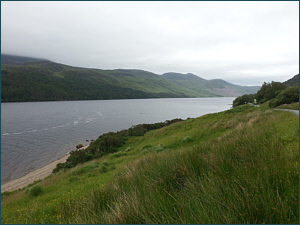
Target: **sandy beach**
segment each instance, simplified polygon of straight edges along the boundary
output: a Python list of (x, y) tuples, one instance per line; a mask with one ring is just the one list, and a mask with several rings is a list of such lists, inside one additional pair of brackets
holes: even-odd
[[(17, 190), (21, 188), (25, 187), (30, 184), (36, 181), (41, 180), (45, 178), (50, 175), (58, 163), (62, 163), (66, 161), (69, 156), (70, 155), (67, 155), (47, 165), (28, 174), (22, 177), (4, 184), (2, 185), (1, 183), (1, 193), (6, 192)], [(84, 149), (88, 147), (87, 145), (80, 149)]]
[(1, 194), (2, 192), (18, 190), (19, 189), (25, 187), (30, 184), (38, 180), (44, 179), (45, 178), (50, 175), (51, 175), (52, 171), (56, 166), (58, 163), (62, 163), (66, 161), (69, 156), (70, 155), (66, 155), (66, 156), (59, 159), (47, 165), (28, 174), (22, 177), (4, 184), (2, 185), (1, 186)]

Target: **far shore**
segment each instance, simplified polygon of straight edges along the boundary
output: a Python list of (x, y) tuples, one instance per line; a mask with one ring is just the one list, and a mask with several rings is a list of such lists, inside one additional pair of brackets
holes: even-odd
[[(26, 175), (22, 177), (8, 182), (2, 185), (1, 183), (1, 193), (5, 192), (9, 192), (17, 190), (23, 188), (36, 181), (41, 180), (47, 177), (52, 174), (53, 169), (55, 168), (58, 163), (64, 163), (70, 155), (69, 154), (49, 164)], [(85, 146), (80, 149), (84, 149), (88, 147), (89, 146)]]

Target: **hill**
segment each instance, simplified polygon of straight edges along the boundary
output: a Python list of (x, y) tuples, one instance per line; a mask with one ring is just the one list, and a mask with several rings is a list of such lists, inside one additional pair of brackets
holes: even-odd
[(274, 82), (268, 83), (264, 82), (261, 88), (257, 92), (256, 94), (245, 94), (242, 96), (236, 98), (233, 102), (233, 107), (249, 103), (254, 104), (258, 103), (260, 104), (268, 102), (269, 107), (274, 108), (284, 104), (299, 103), (299, 74), (284, 82)]
[(14, 65), (20, 65), (27, 62), (44, 61), (49, 61), (49, 60), (37, 58), (27, 57), (21, 56), (17, 56), (5, 54), (1, 54), (1, 64)]
[(137, 136), (120, 139), (116, 133), (108, 132), (107, 144), (121, 143), (113, 153), (103, 155), (99, 158), (92, 160), (91, 153), (97, 153), (97, 144), (102, 146), (107, 143), (97, 139), (94, 146), (90, 146), (82, 157), (89, 157), (90, 161), (69, 169), (62, 170), (41, 181), (13, 193), (1, 193), (1, 223), (18, 224), (30, 223), (59, 224), (299, 224), (299, 117), (289, 112), (277, 111), (245, 105), (229, 110), (179, 122)]
[(162, 76), (167, 79), (174, 81), (176, 83), (195, 91), (203, 93), (203, 95), (207, 94), (208, 95), (215, 94), (213, 95), (222, 96), (239, 96), (243, 94), (247, 94), (254, 93), (261, 87), (257, 86), (241, 86), (232, 84), (220, 79), (206, 80), (196, 75), (190, 73), (186, 74), (174, 73), (166, 73), (162, 75)]
[(184, 79), (174, 78), (172, 74), (159, 75), (149, 72), (141, 70), (118, 69), (112, 70), (91, 69), (74, 67), (48, 61), (36, 61), (32, 62), (26, 62), (20, 65), (1, 65), (1, 102), (34, 101), (78, 100), (126, 99), (151, 98), (176, 98), (199, 97), (232, 96), (238, 96), (247, 93), (253, 93), (260, 87), (247, 87), (231, 84), (222, 80), (214, 80), (208, 81), (192, 74), (186, 75), (178, 75)]
[(292, 78), (282, 83), (289, 87), (292, 87), (299, 86), (299, 74), (296, 75)]

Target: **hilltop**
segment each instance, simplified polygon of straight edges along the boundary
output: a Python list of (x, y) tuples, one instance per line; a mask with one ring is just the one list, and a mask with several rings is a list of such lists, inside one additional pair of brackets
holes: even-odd
[(292, 78), (282, 83), (289, 87), (292, 87), (299, 86), (299, 74), (296, 75)]
[(174, 73), (166, 73), (162, 75), (163, 77), (192, 90), (197, 91), (202, 90), (200, 91), (204, 94), (210, 95), (225, 96), (239, 96), (244, 93), (254, 93), (260, 88), (257, 86), (243, 86), (232, 84), (221, 79), (218, 79), (206, 80), (198, 76), (191, 73), (186, 74)]
[[(8, 223), (94, 224), (234, 224), (299, 224), (299, 117), (291, 113), (244, 105), (223, 112), (205, 115), (201, 117), (179, 121), (155, 130), (122, 139), (115, 133), (107, 133), (107, 143), (121, 143), (114, 150), (107, 148), (107, 153), (96, 159), (91, 158), (91, 152), (97, 153), (97, 147), (106, 144), (99, 138), (83, 157), (89, 157), (90, 161), (78, 165), (72, 168), (62, 170), (21, 190), (1, 195), (1, 224)], [(142, 132), (144, 128), (154, 128), (154, 126), (133, 126)]]
[(206, 80), (195, 75), (191, 74), (178, 74), (170, 73), (159, 75), (147, 71), (141, 70), (122, 69), (108, 70), (94, 69), (74, 67), (49, 61), (43, 61), (36, 59), (30, 63), (27, 58), (8, 60), (6, 55), (1, 55), (1, 102), (34, 101), (80, 100), (124, 99), (155, 98), (177, 98), (202, 97), (239, 96), (243, 94), (248, 94), (255, 93), (260, 87), (251, 87), (235, 85), (222, 80)]
[(2, 64), (11, 65), (20, 65), (27, 62), (32, 62), (45, 61), (49, 61), (49, 60), (37, 58), (21, 56), (17, 56), (6, 54), (1, 54), (1, 66)]

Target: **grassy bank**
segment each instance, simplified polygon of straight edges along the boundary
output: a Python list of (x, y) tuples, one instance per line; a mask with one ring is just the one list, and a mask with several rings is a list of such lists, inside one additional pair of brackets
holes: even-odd
[(299, 110), (299, 102), (296, 103), (288, 104), (281, 105), (275, 108), (280, 109), (286, 109)]
[(101, 158), (55, 174), (32, 186), (16, 192), (2, 194), (1, 223), (8, 223), (165, 223), (287, 223), (299, 223), (299, 117), (291, 113), (253, 107), (247, 105), (230, 110), (176, 123), (158, 130), (153, 130), (140, 137), (132, 137), (116, 152)]

